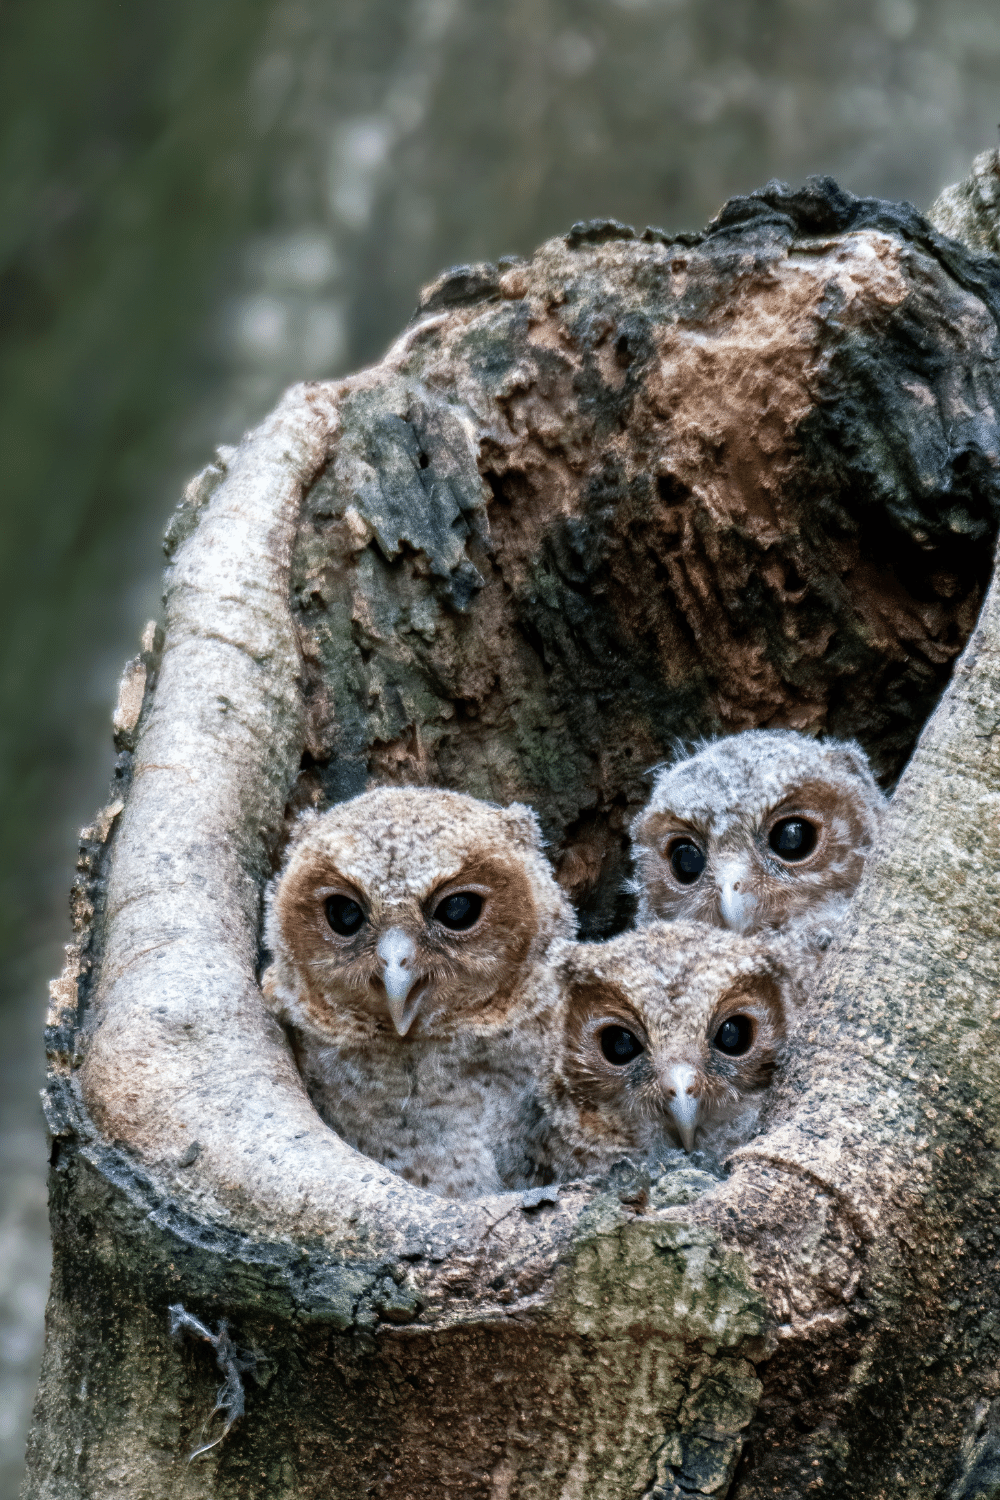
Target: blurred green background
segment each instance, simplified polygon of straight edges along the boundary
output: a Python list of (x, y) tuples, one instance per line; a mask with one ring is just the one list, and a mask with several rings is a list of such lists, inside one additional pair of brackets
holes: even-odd
[(928, 203), (996, 139), (1000, 105), (1000, 11), (995, 0), (215, 0), (6, 0), (0, 11), (0, 784), (7, 854), (0, 892), (3, 1045), (0, 1069), (0, 1500), (15, 1496), (40, 1345), (46, 1277), (40, 1027), (46, 980), (59, 968), (77, 830), (103, 799), (112, 761), (108, 719), (119, 669), (159, 604), (159, 533), (186, 477), (266, 412), (290, 381), (343, 372), (375, 359), (412, 312), (419, 286), (447, 264), (525, 251), (582, 217), (609, 216), (676, 229), (699, 228), (728, 196), (778, 178), (830, 172), (849, 190)]

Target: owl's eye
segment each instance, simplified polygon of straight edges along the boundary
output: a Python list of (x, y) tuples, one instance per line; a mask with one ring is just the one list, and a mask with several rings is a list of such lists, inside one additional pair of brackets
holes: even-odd
[(613, 1025), (602, 1028), (600, 1035), (600, 1043), (602, 1054), (607, 1061), (618, 1066), (627, 1064), (637, 1057), (645, 1050), (639, 1040), (631, 1031), (619, 1026)]
[(774, 826), (769, 836), (769, 845), (772, 851), (785, 861), (795, 861), (803, 859), (814, 850), (817, 840), (817, 831), (815, 825), (805, 819), (792, 817), (780, 820)]
[(674, 842), (670, 850), (669, 860), (674, 874), (681, 884), (690, 884), (696, 881), (705, 867), (706, 857), (699, 847), (691, 840), (685, 839)]
[(466, 891), (451, 894), (438, 905), (434, 912), (434, 919), (450, 930), (457, 931), (469, 930), (479, 920), (483, 907), (483, 897), (476, 892)]
[(328, 898), (325, 904), (326, 917), (332, 930), (340, 936), (354, 936), (365, 923), (365, 912), (358, 902), (344, 895), (335, 895)]
[(750, 1048), (753, 1038), (753, 1023), (750, 1017), (742, 1015), (728, 1017), (719, 1028), (713, 1040), (713, 1045), (720, 1051), (729, 1056), (739, 1056), (745, 1054)]

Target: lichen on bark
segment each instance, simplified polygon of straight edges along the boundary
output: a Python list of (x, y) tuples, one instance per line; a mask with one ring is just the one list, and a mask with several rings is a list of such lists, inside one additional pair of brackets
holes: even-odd
[[(130, 669), (121, 701), (120, 785), (87, 841), (76, 900), (77, 941), (53, 996), (50, 1091), (56, 1267), (27, 1495), (258, 1495), (567, 1496), (775, 1494), (918, 1495), (986, 1464), (995, 1347), (988, 1317), (994, 1198), (990, 1112), (1000, 1098), (992, 1034), (997, 952), (995, 692), (1000, 626), (995, 592), (969, 640), (990, 574), (998, 510), (997, 349), (1000, 267), (939, 236), (912, 208), (853, 199), (820, 180), (798, 194), (777, 185), (727, 206), (704, 234), (678, 240), (613, 224), (583, 224), (523, 262), (446, 274), (382, 364), (343, 383), (297, 388), (258, 431), (193, 487), (171, 534), (165, 631)], [(258, 991), (261, 889), (300, 806), (346, 796), (372, 781), (437, 783), (537, 806), (586, 936), (625, 925), (626, 826), (650, 765), (681, 739), (763, 723), (857, 735), (894, 781), (964, 649), (959, 668), (907, 767), (852, 922), (831, 956), (765, 1133), (737, 1154), (724, 1178), (695, 1169), (456, 1204), (433, 1198), (351, 1151), (317, 1118)], [(211, 1329), (223, 1318), (266, 1373), (226, 1441), (186, 1466), (219, 1384), (209, 1349), (169, 1341), (169, 1308), (179, 1303)]]
[(649, 789), (643, 774), (683, 739), (771, 724), (859, 737), (889, 783), (897, 776), (972, 626), (988, 575), (997, 514), (995, 266), (964, 257), (903, 207), (861, 202), (822, 184), (796, 196), (779, 189), (729, 205), (705, 235), (681, 243), (601, 225), (547, 245), (527, 264), (473, 278), (465, 267), (429, 292), (392, 378), (377, 371), (342, 398), (342, 440), (306, 502), (293, 569), (293, 589), (312, 681), (314, 778), (299, 793), (329, 800), (361, 789), (369, 779), (431, 781), (538, 806), (586, 934), (599, 936), (627, 923), (625, 825)]

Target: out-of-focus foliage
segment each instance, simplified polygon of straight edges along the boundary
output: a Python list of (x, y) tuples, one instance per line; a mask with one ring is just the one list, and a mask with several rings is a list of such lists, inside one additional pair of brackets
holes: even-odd
[[(0, 434), (0, 607), (2, 622), (0, 760), (8, 834), (0, 929), (5, 946), (39, 929), (38, 863), (58, 848), (46, 837), (53, 809), (66, 816), (65, 778), (77, 787), (76, 764), (93, 765), (93, 664), (135, 608), (134, 593), (156, 573), (154, 540), (168, 496), (163, 474), (177, 481), (176, 439), (210, 389), (200, 332), (221, 292), (221, 257), (248, 220), (251, 175), (245, 122), (245, 80), (264, 7), (218, 0), (129, 7), (45, 0), (5, 7), (0, 28), (0, 304), (2, 311)], [(101, 680), (101, 718), (106, 716), (108, 680)]]
[(249, 219), (251, 186), (244, 91), (265, 9), (243, 0), (175, 1), (127, 6), (73, 0), (14, 1), (0, 10), (0, 772), (6, 857), (0, 884), (0, 1025), (0, 1497), (16, 1496), (39, 1350), (46, 1283), (44, 1144), (36, 1095), (42, 1072), (40, 1029), (46, 972), (58, 967), (75, 827), (100, 798), (110, 769), (107, 716), (116, 660), (131, 647), (137, 620), (157, 602), (157, 533), (172, 492), (195, 457), (183, 438), (218, 377), (206, 359), (202, 332), (224, 290), (223, 259)]
[(0, 761), (7, 855), (0, 895), (5, 1044), (0, 1072), (0, 1422), (0, 1500), (15, 1492), (42, 1293), (40, 1146), (34, 1110), (43, 979), (57, 964), (75, 828), (100, 801), (110, 766), (108, 715), (116, 673), (158, 600), (158, 533), (184, 476), (264, 412), (290, 380), (341, 372), (375, 357), (408, 317), (420, 285), (446, 264), (525, 251), (582, 217), (609, 216), (676, 229), (700, 227), (728, 195), (780, 178), (830, 171), (850, 190), (928, 202), (994, 140), (1000, 102), (1000, 11), (993, 0), (196, 0), (6, 0), (0, 15)]
[[(603, 214), (680, 229), (700, 226), (729, 194), (778, 177), (830, 171), (852, 190), (927, 201), (993, 138), (1000, 67), (1000, 14), (990, 0), (481, 0), (156, 0), (135, 8), (98, 0), (12, 0), (0, 19), (0, 294), (3, 298), (0, 601), (3, 610), (0, 754), (12, 856), (0, 914), (4, 947), (49, 924), (36, 878), (67, 845), (64, 821), (53, 842), (51, 816), (81, 815), (96, 796), (94, 735), (106, 709), (114, 669), (155, 598), (156, 534), (181, 477), (218, 440), (233, 440), (293, 379), (342, 371), (374, 357), (411, 312), (418, 285), (447, 263), (530, 249), (577, 218)], [(20, 854), (29, 844), (42, 858), (26, 871)]]

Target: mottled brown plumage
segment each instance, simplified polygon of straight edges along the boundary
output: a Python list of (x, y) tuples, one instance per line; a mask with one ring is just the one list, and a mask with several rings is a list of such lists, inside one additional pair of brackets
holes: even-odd
[(572, 944), (555, 957), (560, 993), (552, 1018), (552, 1043), (541, 1087), (547, 1132), (540, 1132), (536, 1171), (564, 1180), (604, 1170), (622, 1157), (653, 1158), (669, 1148), (705, 1149), (721, 1157), (753, 1133), (776, 1067), (780, 1062), (800, 997), (794, 978), (769, 937), (746, 937), (687, 922), (660, 922), (601, 944)]
[(649, 802), (633, 825), (640, 924), (657, 919), (699, 921), (741, 932), (800, 928), (804, 946), (822, 949), (845, 914), (878, 831), (885, 803), (862, 750), (854, 743), (815, 740), (791, 731), (749, 731), (704, 745), (695, 755), (659, 772)]
[(432, 789), (386, 789), (366, 793), (321, 815), (306, 815), (268, 902), (266, 936), (275, 959), (262, 981), (267, 1004), (289, 1030), (306, 1087), (321, 1116), (350, 1144), (432, 1191), (458, 1197), (488, 1193), (526, 1178), (521, 1144), (531, 1107), (531, 1061), (538, 1049), (551, 979), (544, 958), (552, 943), (573, 933), (573, 915), (543, 855), (537, 818), (526, 806), (497, 807), (460, 794)]

